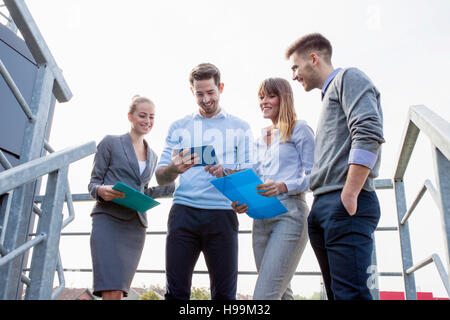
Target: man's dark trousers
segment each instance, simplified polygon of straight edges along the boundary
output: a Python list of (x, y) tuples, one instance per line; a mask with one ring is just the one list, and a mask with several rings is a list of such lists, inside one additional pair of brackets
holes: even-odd
[(354, 300), (361, 299), (368, 300), (372, 299), (367, 282), (369, 277), (373, 245), (373, 234), (380, 218), (380, 209), (378, 199), (375, 192), (361, 191), (357, 201), (357, 211), (354, 216), (350, 216), (344, 207), (341, 200), (341, 190), (315, 196), (308, 220), (308, 225), (310, 241), (317, 258), (322, 274), (327, 294), (329, 300)]
[(165, 300), (186, 300), (190, 298), (192, 274), (200, 253), (203, 252), (210, 278), (212, 300), (236, 300), (238, 265), (238, 219), (233, 210), (223, 210), (201, 209), (173, 203), (168, 220), (168, 230), (166, 242), (166, 289)]

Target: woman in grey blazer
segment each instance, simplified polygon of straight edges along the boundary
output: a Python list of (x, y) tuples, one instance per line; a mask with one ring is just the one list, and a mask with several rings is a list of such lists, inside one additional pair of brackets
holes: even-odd
[(120, 181), (141, 192), (153, 198), (171, 195), (174, 190), (174, 185), (162, 187), (158, 186), (149, 188), (148, 184), (154, 172), (157, 161), (157, 155), (149, 146), (144, 137), (151, 129), (154, 122), (155, 108), (153, 103), (145, 97), (134, 96), (128, 115), (131, 126), (130, 132), (119, 136), (108, 135), (98, 145), (88, 190), (96, 202), (91, 214), (93, 220), (91, 237), (90, 242), (93, 267), (93, 277), (94, 295), (100, 296), (105, 300), (116, 300), (128, 295), (128, 291), (137, 268), (143, 248), (148, 224), (145, 212), (139, 212), (112, 202), (111, 199), (124, 197), (123, 193), (112, 189), (112, 185)]

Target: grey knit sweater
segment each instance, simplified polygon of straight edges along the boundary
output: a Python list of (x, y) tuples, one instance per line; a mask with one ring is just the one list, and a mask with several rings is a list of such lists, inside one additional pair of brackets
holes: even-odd
[(385, 142), (383, 135), (383, 119), (379, 92), (369, 78), (361, 71), (355, 68), (348, 68), (340, 71), (330, 83), (323, 98), (323, 103), (316, 133), (314, 163), (310, 178), (310, 187), (314, 194), (317, 195), (337, 190), (342, 189), (345, 183), (350, 162), (360, 164), (351, 154), (355, 152), (361, 154), (373, 155), (370, 173), (362, 189), (369, 191), (375, 191), (373, 179), (378, 176), (381, 154), (381, 144)]

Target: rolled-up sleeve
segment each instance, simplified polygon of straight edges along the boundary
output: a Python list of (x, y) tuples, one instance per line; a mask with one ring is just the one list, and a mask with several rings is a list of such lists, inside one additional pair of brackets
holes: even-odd
[(348, 69), (344, 75), (342, 84), (343, 88), (342, 101), (342, 107), (347, 119), (348, 128), (350, 132), (351, 140), (351, 148), (348, 160), (348, 164), (359, 164), (372, 169), (376, 162), (381, 144), (385, 142), (383, 135), (383, 118), (381, 108), (379, 104), (379, 92), (368, 78), (361, 72), (355, 69)]
[(349, 155), (348, 164), (356, 164), (364, 166), (370, 169), (372, 169), (374, 166), (376, 162), (377, 158), (377, 154), (361, 149), (351, 149)]

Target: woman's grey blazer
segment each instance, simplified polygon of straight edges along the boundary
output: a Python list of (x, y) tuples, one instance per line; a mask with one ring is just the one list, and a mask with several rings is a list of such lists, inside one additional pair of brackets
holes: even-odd
[(120, 205), (110, 201), (106, 201), (97, 195), (97, 188), (102, 185), (113, 185), (120, 181), (137, 190), (153, 198), (168, 196), (174, 193), (174, 184), (162, 187), (158, 186), (149, 188), (148, 184), (155, 170), (157, 162), (157, 155), (148, 145), (144, 139), (147, 151), (147, 164), (145, 170), (140, 175), (138, 160), (129, 133), (118, 136), (108, 135), (98, 144), (93, 166), (90, 182), (88, 186), (89, 192), (96, 202), (91, 214), (100, 213), (105, 213), (124, 220), (129, 220), (137, 214), (141, 223), (144, 227), (148, 226), (146, 213), (139, 213), (134, 210)]

